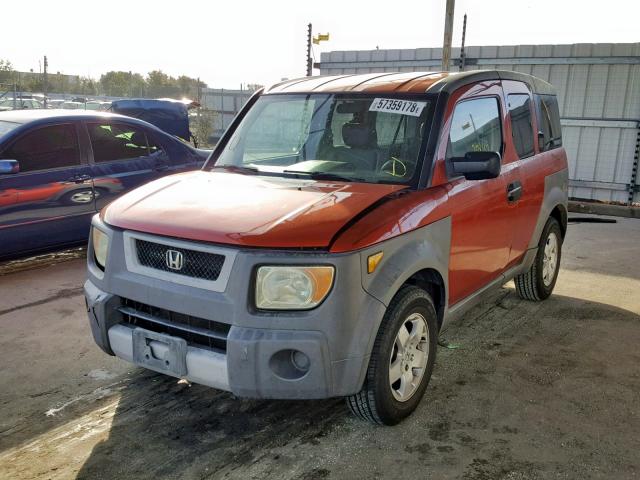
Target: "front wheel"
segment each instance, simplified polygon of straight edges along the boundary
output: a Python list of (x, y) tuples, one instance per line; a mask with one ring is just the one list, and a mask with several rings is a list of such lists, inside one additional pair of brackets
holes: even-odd
[(432, 300), (427, 292), (415, 286), (405, 286), (395, 296), (387, 309), (376, 338), (362, 390), (346, 399), (350, 409), (356, 416), (377, 424), (388, 425), (395, 425), (414, 411), (422, 398), (429, 382), (435, 361), (437, 342), (437, 316)]
[(554, 288), (558, 275), (561, 257), (562, 237), (562, 233), (559, 224), (555, 218), (550, 217), (544, 227), (539, 243), (537, 253), (532, 266), (526, 273), (516, 276), (514, 279), (517, 294), (522, 298), (527, 300), (538, 301), (548, 298), (551, 294)]

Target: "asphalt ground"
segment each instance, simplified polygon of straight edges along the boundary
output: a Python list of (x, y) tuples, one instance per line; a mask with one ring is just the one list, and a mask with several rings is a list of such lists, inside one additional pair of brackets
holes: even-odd
[(571, 223), (564, 247), (562, 267), (554, 295), (540, 304), (520, 300), (509, 283), (441, 334), (449, 348), (440, 347), (431, 383), (417, 412), (397, 427), (376, 427), (352, 418), (341, 399), (301, 402), (242, 400), (228, 394), (140, 369), (102, 353), (92, 342), (81, 291), (85, 268), (81, 250), (0, 266), (0, 479), (135, 479), (140, 478), (231, 479), (358, 479), (397, 478), (494, 480), (551, 479), (639, 479), (640, 473), (640, 220), (619, 218), (616, 223)]

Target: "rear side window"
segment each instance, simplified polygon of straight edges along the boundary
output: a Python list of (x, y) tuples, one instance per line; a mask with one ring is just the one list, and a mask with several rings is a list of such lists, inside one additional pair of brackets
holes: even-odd
[(502, 142), (502, 133), (498, 100), (492, 97), (465, 100), (455, 107), (452, 120), (447, 151), (447, 158), (456, 157), (463, 157), (467, 152), (490, 151), (501, 152)]
[(149, 146), (145, 132), (139, 128), (122, 124), (87, 124), (88, 128), (93, 150), (93, 155), (95, 163), (108, 162), (141, 157), (149, 155)]
[(530, 156), (534, 153), (534, 141), (531, 110), (530, 105), (530, 97), (526, 94), (510, 94), (508, 97), (508, 105), (511, 122), (513, 142), (519, 157), (524, 158)]
[(77, 135), (74, 126), (69, 124), (44, 127), (30, 132), (21, 137), (2, 154), (2, 158), (18, 160), (20, 167), (20, 172), (27, 172), (75, 166), (80, 165), (80, 159)]
[(545, 151), (562, 146), (562, 139), (559, 110), (557, 98), (555, 95), (535, 95), (536, 110), (539, 126), (539, 130), (542, 134), (543, 141), (541, 145), (541, 151)]

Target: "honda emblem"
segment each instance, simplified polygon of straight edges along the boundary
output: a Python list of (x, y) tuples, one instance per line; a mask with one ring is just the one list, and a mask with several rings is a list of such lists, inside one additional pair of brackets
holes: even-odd
[(176, 270), (178, 271), (182, 269), (184, 265), (184, 256), (182, 252), (175, 250), (167, 250), (165, 256), (166, 264), (169, 269)]

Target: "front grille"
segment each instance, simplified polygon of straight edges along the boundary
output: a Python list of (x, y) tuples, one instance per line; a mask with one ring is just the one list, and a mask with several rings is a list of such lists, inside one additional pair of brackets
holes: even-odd
[[(138, 262), (144, 266), (167, 272), (212, 281), (218, 280), (225, 259), (224, 255), (180, 248), (139, 239), (135, 239)], [(167, 251), (171, 251), (179, 252), (182, 256), (180, 264), (180, 268), (170, 268)]]
[(190, 345), (210, 348), (217, 351), (226, 352), (227, 337), (231, 326), (226, 324), (155, 307), (128, 299), (122, 298), (122, 304), (118, 309), (123, 316), (123, 323), (136, 327), (140, 327), (152, 331), (182, 338)]

